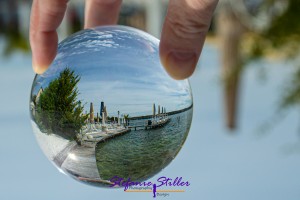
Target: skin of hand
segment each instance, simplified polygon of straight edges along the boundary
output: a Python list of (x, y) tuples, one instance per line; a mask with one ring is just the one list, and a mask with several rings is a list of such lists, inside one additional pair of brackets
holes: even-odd
[[(167, 13), (163, 27), (160, 44), (160, 56), (161, 62), (170, 76), (175, 79), (180, 80), (190, 77), (194, 71), (202, 50), (206, 35), (210, 25), (213, 13), (219, 0), (170, 0)], [(32, 52), (32, 63), (34, 71), (38, 74), (45, 72), (56, 56), (58, 43), (58, 36), (56, 30), (62, 21), (66, 11), (68, 0), (33, 0), (31, 13), (30, 34), (30, 41)], [(89, 28), (102, 25), (109, 25), (116, 24), (121, 6), (123, 0), (86, 0), (85, 7), (85, 24), (84, 28)]]

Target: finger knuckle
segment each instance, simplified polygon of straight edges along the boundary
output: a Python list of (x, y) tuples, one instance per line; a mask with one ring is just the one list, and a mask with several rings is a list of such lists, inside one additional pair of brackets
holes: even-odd
[(213, 12), (218, 2), (218, 0), (192, 0), (190, 1), (186, 0), (187, 3), (190, 7), (203, 12), (211, 12), (209, 13)]
[(89, 0), (93, 2), (92, 3), (100, 6), (111, 7), (113, 7), (121, 4), (122, 2), (122, 0)]
[(63, 15), (65, 12), (67, 5), (67, 0), (63, 0), (65, 1), (52, 1), (50, 5), (44, 6), (43, 13), (43, 15), (46, 15), (52, 17), (57, 17), (59, 15)]
[(178, 10), (173, 10), (169, 17), (166, 18), (166, 23), (169, 23), (169, 26), (172, 30), (175, 35), (179, 38), (192, 38), (190, 39), (198, 38), (201, 34), (205, 34), (206, 33), (208, 29), (210, 24), (210, 20), (205, 19), (204, 20), (202, 15), (197, 12), (191, 10), (187, 12), (181, 12)]

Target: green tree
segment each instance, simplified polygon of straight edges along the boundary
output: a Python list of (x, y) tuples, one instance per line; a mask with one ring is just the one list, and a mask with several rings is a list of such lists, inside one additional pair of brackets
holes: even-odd
[[(244, 68), (248, 63), (271, 55), (280, 59), (289, 61), (289, 63), (293, 62), (295, 66), (295, 73), (291, 75), (292, 77), (288, 79), (281, 98), (280, 100), (279, 111), (284, 112), (287, 108), (300, 106), (300, 66), (298, 63), (300, 48), (300, 25), (299, 21), (300, 15), (300, 0), (261, 0), (263, 1), (247, 0), (249, 6), (257, 4), (258, 8), (254, 8), (254, 13), (245, 14), (243, 18), (239, 6), (234, 4), (234, 2), (243, 2), (245, 5), (247, 1), (231, 0), (220, 2), (220, 4), (216, 22), (221, 50), (221, 61), (223, 70), (225, 102), (226, 108), (226, 120), (228, 128), (234, 129), (236, 124), (236, 112), (238, 103), (239, 81)], [(259, 12), (269, 13), (270, 23), (263, 28), (259, 29), (258, 27), (252, 26), (260, 15)], [(282, 10), (274, 7), (279, 1)]]
[(84, 124), (87, 117), (84, 115), (82, 115), (83, 107), (80, 102), (77, 98), (79, 93), (78, 90), (77, 85), (81, 78), (68, 68), (60, 73), (59, 77), (50, 82), (48, 87), (44, 89), (44, 92), (40, 96), (39, 102), (37, 102), (37, 121), (41, 128), (48, 132), (56, 134), (61, 136), (69, 140), (75, 140), (77, 139), (76, 135), (80, 132), (80, 130)]
[[(292, 76), (288, 81), (286, 89), (284, 87), (283, 96), (281, 102), (280, 109), (284, 109), (290, 107), (296, 106), (300, 106), (300, 66), (298, 61), (299, 57), (300, 47), (300, 25), (299, 21), (300, 15), (300, 0), (287, 0), (288, 6), (284, 13), (273, 20), (273, 21), (269, 28), (263, 33), (257, 37), (254, 37), (255, 42), (252, 43), (252, 49), (250, 57), (259, 58), (267, 54), (271, 50), (276, 53), (276, 52), (280, 52), (282, 57), (288, 60), (293, 62), (295, 66), (295, 72)], [(271, 4), (274, 3), (274, 0), (268, 0)]]

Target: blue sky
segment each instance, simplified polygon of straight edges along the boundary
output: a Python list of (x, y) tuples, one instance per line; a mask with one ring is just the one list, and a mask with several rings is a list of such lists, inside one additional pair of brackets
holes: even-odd
[[(206, 44), (197, 70), (190, 80), (194, 97), (194, 116), (190, 132), (186, 142), (176, 158), (161, 172), (151, 179), (153, 181), (162, 176), (174, 177), (181, 176), (186, 180), (190, 181), (191, 185), (185, 193), (173, 194), (167, 199), (178, 200), (184, 199), (223, 200), (270, 200), (280, 200), (284, 199), (293, 200), (298, 200), (300, 195), (299, 187), (300, 183), (299, 174), (300, 163), (299, 114), (298, 110), (293, 110), (266, 134), (259, 134), (257, 130), (261, 124), (272, 118), (277, 107), (280, 93), (285, 81), (289, 79), (294, 70), (286, 63), (282, 63), (278, 61), (254, 63), (246, 67), (242, 80), (242, 88), (240, 96), (239, 127), (236, 133), (228, 133), (224, 127), (223, 96), (220, 80), (219, 56), (215, 47)], [(0, 104), (0, 121), (1, 133), (0, 154), (0, 189), (1, 199), (18, 200), (37, 200), (70, 199), (74, 200), (125, 199), (137, 200), (142, 199), (153, 199), (151, 195), (136, 193), (125, 193), (121, 190), (109, 190), (88, 186), (78, 182), (60, 173), (47, 159), (37, 144), (31, 127), (29, 113), (29, 95), (34, 75), (31, 68), (31, 56), (17, 53), (8, 58), (0, 58), (0, 89), (1, 93)], [(261, 69), (265, 69), (267, 78), (263, 81), (259, 77)]]
[(152, 104), (164, 106), (169, 111), (177, 110), (189, 107), (192, 103), (192, 97), (188, 81), (175, 81), (169, 77), (161, 65), (158, 54), (158, 40), (145, 33), (131, 29), (126, 30), (125, 26), (112, 29), (107, 28), (99, 30), (87, 30), (66, 40), (60, 45), (58, 54), (53, 64), (47, 72), (37, 79), (37, 87), (32, 91), (37, 92), (40, 87), (44, 87), (54, 78), (67, 66), (74, 70), (81, 78), (78, 87), (80, 93), (79, 98), (86, 103), (86, 109), (89, 113), (89, 103), (92, 102), (98, 111), (102, 100), (106, 103), (109, 114), (115, 115), (119, 109), (122, 112), (134, 116), (148, 114), (152, 114)]

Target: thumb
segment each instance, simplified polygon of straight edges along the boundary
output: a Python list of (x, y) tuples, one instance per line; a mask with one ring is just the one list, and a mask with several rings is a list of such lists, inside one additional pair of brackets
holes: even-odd
[(169, 75), (175, 79), (179, 80), (187, 78), (193, 74), (199, 58), (205, 39), (206, 34), (209, 28), (214, 10), (217, 4), (218, 0), (170, 0), (167, 15), (163, 27), (160, 45), (160, 57), (162, 63)]

